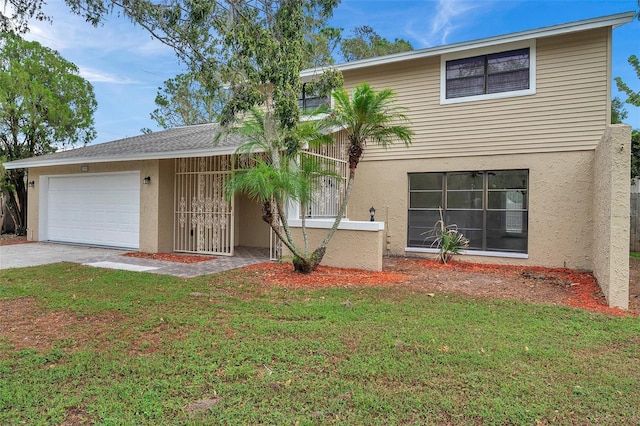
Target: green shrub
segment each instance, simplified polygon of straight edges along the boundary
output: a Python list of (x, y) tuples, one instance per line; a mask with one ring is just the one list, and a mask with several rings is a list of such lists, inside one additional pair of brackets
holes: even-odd
[(461, 249), (468, 247), (469, 241), (458, 229), (456, 224), (446, 225), (443, 219), (442, 210), (440, 208), (440, 220), (436, 222), (432, 230), (426, 232), (426, 239), (434, 239), (430, 247), (437, 247), (439, 251), (437, 259), (445, 265), (454, 255), (459, 253)]

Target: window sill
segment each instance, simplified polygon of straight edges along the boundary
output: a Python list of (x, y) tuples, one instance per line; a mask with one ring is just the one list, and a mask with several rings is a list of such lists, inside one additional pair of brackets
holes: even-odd
[(445, 105), (454, 104), (477, 101), (500, 99), (515, 97), (527, 96), (536, 94), (535, 89), (523, 89), (525, 90), (510, 91), (490, 94), (486, 94), (453, 98), (441, 97), (441, 105)]
[[(384, 222), (358, 221), (351, 221), (344, 218), (339, 225), (338, 229), (341, 230), (367, 231), (376, 232), (384, 230)], [(305, 225), (307, 228), (324, 229), (330, 229), (334, 223), (334, 219), (305, 219)], [(302, 226), (302, 219), (289, 219), (288, 222), (290, 227), (299, 228)]]
[[(530, 258), (527, 253), (499, 252), (489, 251), (461, 250), (459, 254), (464, 255), (473, 256), (496, 257), (511, 258), (526, 259)], [(438, 253), (439, 249), (432, 248), (406, 247), (405, 248), (405, 252), (418, 253)]]

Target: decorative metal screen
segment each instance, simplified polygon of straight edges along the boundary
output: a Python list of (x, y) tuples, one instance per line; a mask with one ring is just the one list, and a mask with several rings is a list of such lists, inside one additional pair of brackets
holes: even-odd
[(223, 255), (233, 255), (234, 242), (233, 237), (233, 200), (227, 200), (225, 196), (225, 184), (231, 172), (231, 162), (229, 156), (218, 156), (176, 159), (175, 194), (174, 251)]
[(328, 218), (335, 217), (338, 213), (339, 207), (343, 199), (346, 188), (346, 184), (348, 172), (348, 163), (346, 154), (348, 143), (342, 132), (336, 134), (334, 143), (317, 148), (311, 149), (302, 154), (303, 156), (302, 161), (313, 161), (323, 168), (331, 171), (336, 176), (323, 176), (318, 178), (316, 184), (313, 196), (313, 202), (307, 208), (305, 213), (308, 218)]
[(270, 229), (270, 260), (274, 261), (281, 260), (283, 253), (283, 245), (281, 240), (277, 236), (273, 229)]

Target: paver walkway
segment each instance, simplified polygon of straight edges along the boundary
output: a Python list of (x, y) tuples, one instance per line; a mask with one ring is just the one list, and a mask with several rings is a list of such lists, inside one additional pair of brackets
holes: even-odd
[(147, 272), (177, 276), (187, 278), (203, 275), (217, 273), (250, 265), (269, 261), (269, 250), (262, 248), (236, 247), (234, 256), (212, 256), (212, 260), (189, 264), (123, 256), (126, 251), (122, 250), (40, 242), (23, 244), (0, 246), (0, 269), (16, 268), (41, 265), (60, 262), (72, 262), (97, 267)]

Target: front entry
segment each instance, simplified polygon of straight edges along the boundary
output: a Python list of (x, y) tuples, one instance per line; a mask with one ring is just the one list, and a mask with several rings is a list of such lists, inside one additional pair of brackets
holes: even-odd
[(231, 158), (226, 156), (187, 158), (177, 159), (175, 163), (175, 204), (174, 227), (174, 251), (181, 252), (200, 253), (222, 255), (233, 255), (234, 245), (234, 204), (233, 199), (227, 200), (225, 193), (225, 184), (231, 173)]

